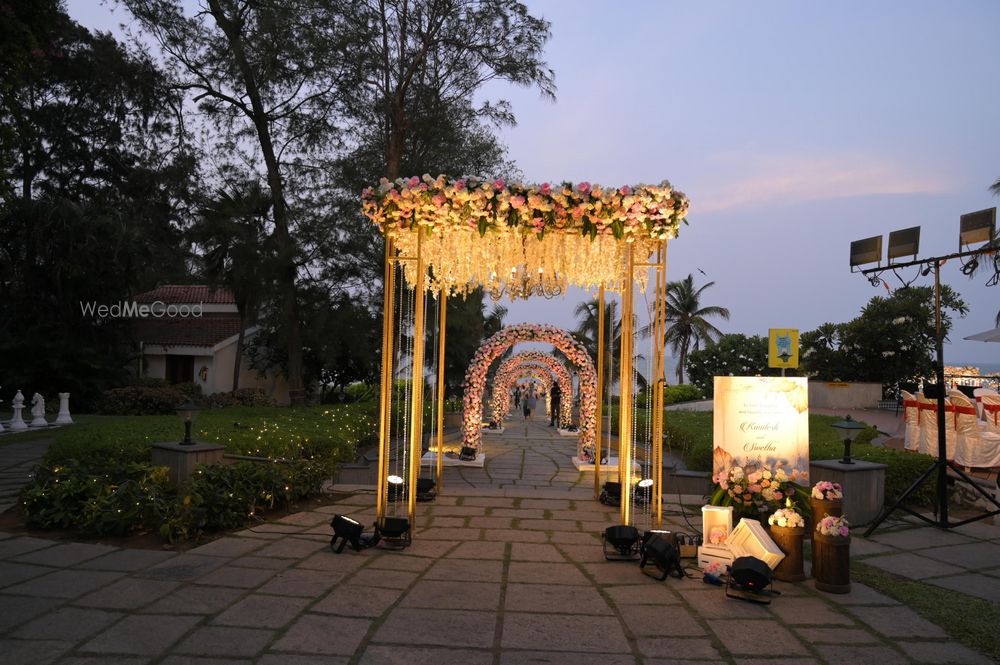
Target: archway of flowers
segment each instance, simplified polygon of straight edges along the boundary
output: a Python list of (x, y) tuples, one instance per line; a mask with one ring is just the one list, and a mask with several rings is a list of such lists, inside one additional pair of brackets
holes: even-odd
[[(493, 401), (493, 418), (501, 422), (509, 415), (511, 402), (510, 392), (518, 382), (526, 378), (541, 381), (543, 390), (547, 395), (558, 380), (562, 391), (563, 382), (555, 377), (547, 367), (541, 365), (521, 364), (506, 372), (506, 376), (494, 380)], [(498, 394), (502, 391), (507, 395), (506, 399), (501, 398)]]
[(597, 387), (596, 374), (593, 362), (585, 347), (566, 331), (552, 325), (523, 323), (505, 327), (483, 342), (474, 356), (467, 370), (464, 386), (464, 408), (463, 437), (464, 445), (477, 448), (481, 445), (481, 419), (483, 408), (483, 394), (490, 365), (510, 347), (521, 342), (541, 342), (557, 347), (576, 368), (580, 383), (580, 433), (578, 443), (578, 454), (593, 457), (595, 449), (595, 427), (597, 403), (596, 394)]
[(518, 353), (502, 362), (494, 378), (493, 403), (493, 410), (494, 418), (501, 420), (510, 412), (510, 396), (511, 384), (516, 380), (511, 374), (516, 373), (520, 366), (531, 365), (541, 365), (551, 371), (560, 388), (563, 398), (560, 402), (559, 422), (561, 427), (570, 426), (572, 419), (572, 378), (564, 364), (551, 354), (544, 353), (537, 351), (528, 351)]
[[(666, 247), (686, 220), (689, 199), (664, 180), (658, 185), (604, 187), (588, 182), (530, 185), (467, 177), (456, 179), (428, 176), (383, 180), (361, 193), (362, 210), (385, 237), (379, 440), (379, 467), (376, 506), (377, 522), (383, 524), (390, 495), (389, 478), (390, 442), (400, 441), (394, 456), (409, 458), (405, 482), (412, 488), (416, 483), (423, 436), (425, 384), (424, 344), (405, 346), (396, 340), (425, 338), (429, 292), (438, 299), (437, 393), (430, 401), (443, 402), (443, 362), (445, 343), (445, 302), (450, 295), (467, 293), (480, 286), (494, 291), (527, 281), (553, 286), (576, 286), (597, 292), (603, 307), (605, 289), (620, 296), (622, 358), (618, 368), (620, 392), (618, 477), (623, 486), (631, 486), (635, 400), (631, 349), (635, 336), (633, 315), (636, 288), (645, 293), (656, 278), (650, 327), (654, 329), (656, 363), (647, 374), (655, 386), (653, 440), (662, 440), (662, 387), (666, 376), (661, 357), (665, 323)], [(467, 392), (463, 439), (478, 446), (484, 376), (474, 373)], [(584, 415), (596, 412), (597, 404), (586, 373), (581, 371), (581, 449), (593, 455), (596, 426)], [(437, 481), (441, 488), (443, 417), (437, 409), (438, 460)], [(415, 491), (405, 492), (410, 535), (416, 515)], [(630, 493), (623, 493), (621, 523), (632, 524)], [(406, 366), (408, 389), (397, 395), (391, 386)], [(657, 498), (658, 521), (662, 521), (660, 480), (657, 476), (653, 490)], [(597, 357), (604, 360), (604, 336), (598, 333)], [(595, 460), (595, 499), (600, 478), (599, 457)], [(487, 352), (486, 368), (496, 356)]]

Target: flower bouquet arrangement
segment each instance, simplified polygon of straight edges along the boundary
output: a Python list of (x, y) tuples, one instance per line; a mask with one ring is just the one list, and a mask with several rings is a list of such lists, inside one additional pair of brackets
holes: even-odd
[(840, 501), (843, 497), (842, 486), (838, 483), (827, 481), (819, 481), (813, 487), (811, 493), (811, 497), (818, 500), (827, 501)]
[(830, 537), (848, 537), (850, 533), (849, 527), (849, 523), (843, 516), (834, 516), (830, 515), (825, 517), (817, 523), (815, 531), (822, 535)]
[(806, 523), (804, 517), (795, 507), (791, 499), (786, 499), (786, 507), (777, 510), (769, 516), (768, 522), (771, 527), (771, 535), (775, 542), (785, 555), (774, 570), (775, 578), (784, 581), (800, 581), (805, 579), (803, 564), (803, 542), (806, 530)]
[(791, 500), (792, 505), (797, 506), (803, 504), (809, 495), (806, 490), (794, 482), (794, 478), (779, 464), (774, 470), (764, 465), (733, 466), (728, 469), (713, 476), (713, 481), (717, 486), (710, 500), (710, 505), (733, 506), (735, 516), (759, 519), (761, 515), (771, 513), (779, 506)]
[(786, 508), (782, 508), (777, 510), (768, 517), (768, 525), (784, 528), (805, 528), (805, 520), (801, 514), (794, 508), (790, 499), (788, 499)]

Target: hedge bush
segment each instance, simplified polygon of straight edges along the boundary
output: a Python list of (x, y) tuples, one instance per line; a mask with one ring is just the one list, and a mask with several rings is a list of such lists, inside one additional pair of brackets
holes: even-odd
[(99, 413), (109, 415), (161, 415), (174, 413), (177, 407), (188, 401), (188, 396), (183, 392), (172, 387), (134, 386), (113, 389), (103, 392), (98, 409)]
[(166, 468), (151, 466), (151, 442), (178, 439), (182, 428), (176, 416), (129, 416), (105, 418), (59, 432), (21, 498), (27, 522), (37, 528), (75, 529), (87, 535), (122, 535), (137, 530), (155, 530), (171, 542), (193, 538), (204, 532), (243, 526), (260, 510), (286, 507), (290, 503), (316, 493), (341, 463), (352, 457), (359, 445), (370, 445), (377, 433), (374, 403), (327, 408), (317, 407), (281, 408), (272, 407), (223, 409), (203, 412), (195, 423), (196, 439), (223, 444), (228, 453), (258, 457), (266, 461), (241, 461), (231, 465), (204, 467), (184, 487), (174, 488), (167, 483)]
[(238, 407), (251, 407), (274, 406), (275, 402), (268, 395), (265, 391), (259, 388), (243, 388), (233, 392), (226, 392), (214, 393), (201, 400), (204, 407), (216, 409)]

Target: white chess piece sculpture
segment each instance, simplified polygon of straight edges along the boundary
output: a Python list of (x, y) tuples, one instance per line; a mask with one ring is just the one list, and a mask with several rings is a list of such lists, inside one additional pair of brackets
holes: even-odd
[(26, 430), (28, 427), (22, 418), (21, 413), (24, 407), (24, 397), (20, 390), (18, 390), (12, 402), (13, 416), (9, 424), (10, 431), (19, 431)]
[(58, 393), (60, 404), (59, 411), (55, 423), (56, 425), (74, 424), (69, 409), (69, 401), (70, 393), (67, 392), (63, 393)]
[(48, 426), (48, 422), (46, 421), (44, 416), (45, 412), (45, 403), (44, 399), (37, 391), (33, 396), (31, 404), (32, 405), (31, 412), (33, 418), (30, 424), (31, 427), (44, 427)]

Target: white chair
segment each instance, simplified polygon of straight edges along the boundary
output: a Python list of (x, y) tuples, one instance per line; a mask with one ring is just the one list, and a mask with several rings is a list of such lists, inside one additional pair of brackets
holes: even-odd
[(947, 417), (957, 423), (957, 440), (956, 453), (954, 459), (960, 466), (986, 468), (1000, 466), (1000, 433), (993, 433), (983, 428), (977, 418), (974, 403), (963, 395), (952, 397), (952, 410)]
[(900, 390), (903, 402), (904, 430), (904, 448), (913, 451), (920, 449), (920, 418), (919, 403), (916, 396), (906, 391)]
[(983, 388), (981, 387), (974, 390), (973, 394), (975, 398), (975, 404), (978, 416), (981, 419), (985, 419), (982, 398), (985, 395), (997, 395), (998, 391), (988, 388)]
[[(918, 393), (918, 407), (920, 415), (920, 430), (921, 434), (919, 452), (936, 457), (938, 456), (938, 407), (937, 400), (930, 400)], [(945, 420), (946, 450), (946, 459), (954, 459), (957, 431), (953, 421)], [(945, 403), (946, 417), (951, 403), (946, 398)]]
[(983, 394), (982, 399), (984, 422), (984, 429), (987, 431), (1000, 434), (1000, 395)]
[(917, 451), (921, 453), (936, 456), (937, 452), (937, 406), (936, 401), (930, 400), (925, 397), (922, 392), (915, 395), (918, 403), (918, 419), (920, 435)]

